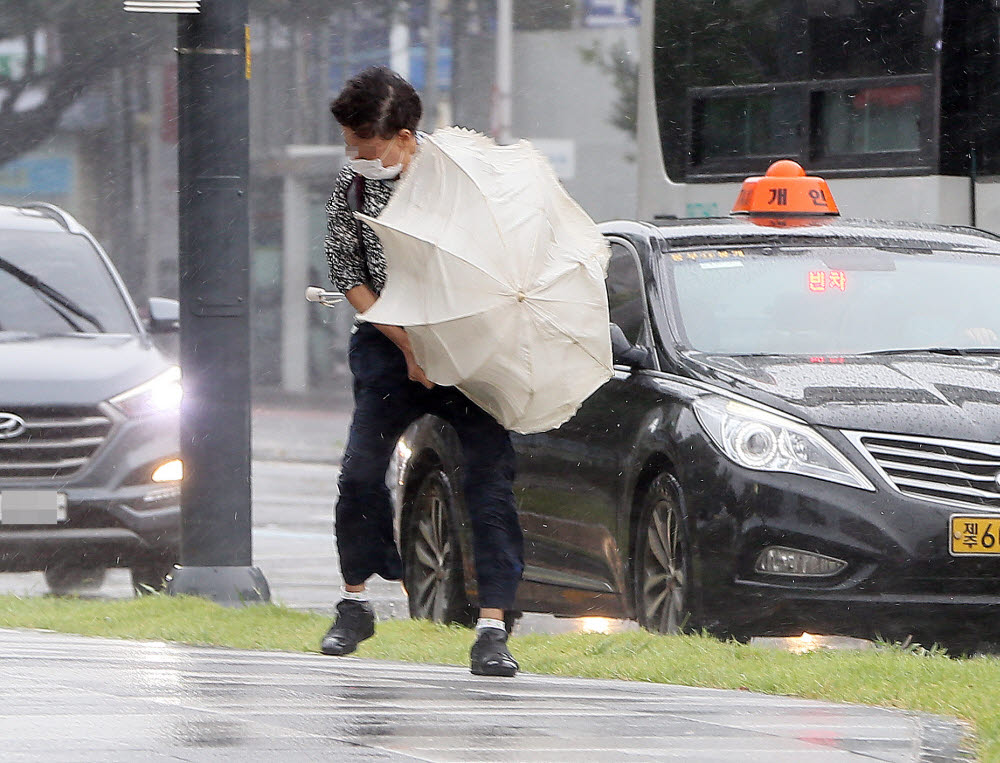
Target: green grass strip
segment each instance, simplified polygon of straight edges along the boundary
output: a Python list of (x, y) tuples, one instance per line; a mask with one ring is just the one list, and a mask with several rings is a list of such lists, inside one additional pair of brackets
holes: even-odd
[[(953, 659), (938, 651), (892, 647), (858, 651), (821, 651), (799, 654), (726, 642), (700, 635), (663, 637), (641, 631), (615, 634), (514, 635), (511, 646), (524, 671), (542, 674), (631, 680), (717, 688), (744, 689), (772, 694), (883, 706), (957, 717), (969, 722), (975, 731), (974, 747), (980, 760), (1000, 760), (1000, 657)], [(68, 598), (0, 596), (0, 627), (48, 629), (61, 632), (132, 639), (147, 639), (248, 649), (314, 652), (330, 621), (324, 616), (271, 605), (232, 609), (193, 597), (147, 596), (129, 600), (95, 600)], [(362, 644), (357, 654), (362, 657), (466, 666), (472, 635), (468, 629), (442, 626), (423, 621), (393, 620), (380, 623), (376, 637)]]

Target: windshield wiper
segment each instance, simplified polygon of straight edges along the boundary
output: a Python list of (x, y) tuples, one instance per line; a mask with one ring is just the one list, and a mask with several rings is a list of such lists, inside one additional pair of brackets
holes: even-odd
[(857, 354), (862, 356), (885, 355), (922, 354), (937, 354), (953, 356), (962, 356), (976, 352), (976, 349), (963, 349), (951, 347), (928, 347), (926, 348), (912, 348), (890, 349), (862, 352)]
[(105, 329), (99, 320), (63, 293), (31, 274), (19, 268), (5, 259), (0, 258), (0, 268), (48, 299), (46, 303), (76, 331), (83, 333), (83, 328), (66, 313), (66, 311), (87, 321), (97, 328), (99, 332), (104, 333)]

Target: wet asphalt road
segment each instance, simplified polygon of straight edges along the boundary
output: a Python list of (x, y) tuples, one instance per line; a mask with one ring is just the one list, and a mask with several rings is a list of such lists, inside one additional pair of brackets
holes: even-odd
[(252, 652), (0, 629), (0, 756), (5, 761), (138, 761), (458, 761), (518, 762), (707, 761), (758, 763), (842, 763), (969, 760), (958, 748), (962, 728), (951, 721), (928, 715), (730, 691), (618, 681), (558, 678), (523, 674), (514, 679), (475, 678), (465, 668), (269, 652)]

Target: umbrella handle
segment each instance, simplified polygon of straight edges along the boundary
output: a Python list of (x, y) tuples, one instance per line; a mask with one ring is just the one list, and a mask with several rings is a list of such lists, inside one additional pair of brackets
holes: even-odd
[(307, 286), (305, 292), (305, 297), (307, 301), (318, 303), (327, 307), (332, 307), (342, 301), (344, 297), (342, 293), (335, 291), (329, 291), (317, 286)]

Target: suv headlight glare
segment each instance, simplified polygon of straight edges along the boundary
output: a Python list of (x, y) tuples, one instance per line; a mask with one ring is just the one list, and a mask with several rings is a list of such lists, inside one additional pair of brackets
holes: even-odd
[(182, 395), (181, 376), (179, 367), (173, 366), (166, 371), (146, 382), (111, 399), (110, 402), (130, 418), (135, 418), (166, 413), (179, 412)]
[(713, 395), (707, 395), (694, 401), (694, 410), (701, 425), (714, 443), (726, 456), (739, 465), (750, 469), (798, 474), (873, 491), (874, 487), (864, 475), (816, 431), (805, 425), (764, 409)]

